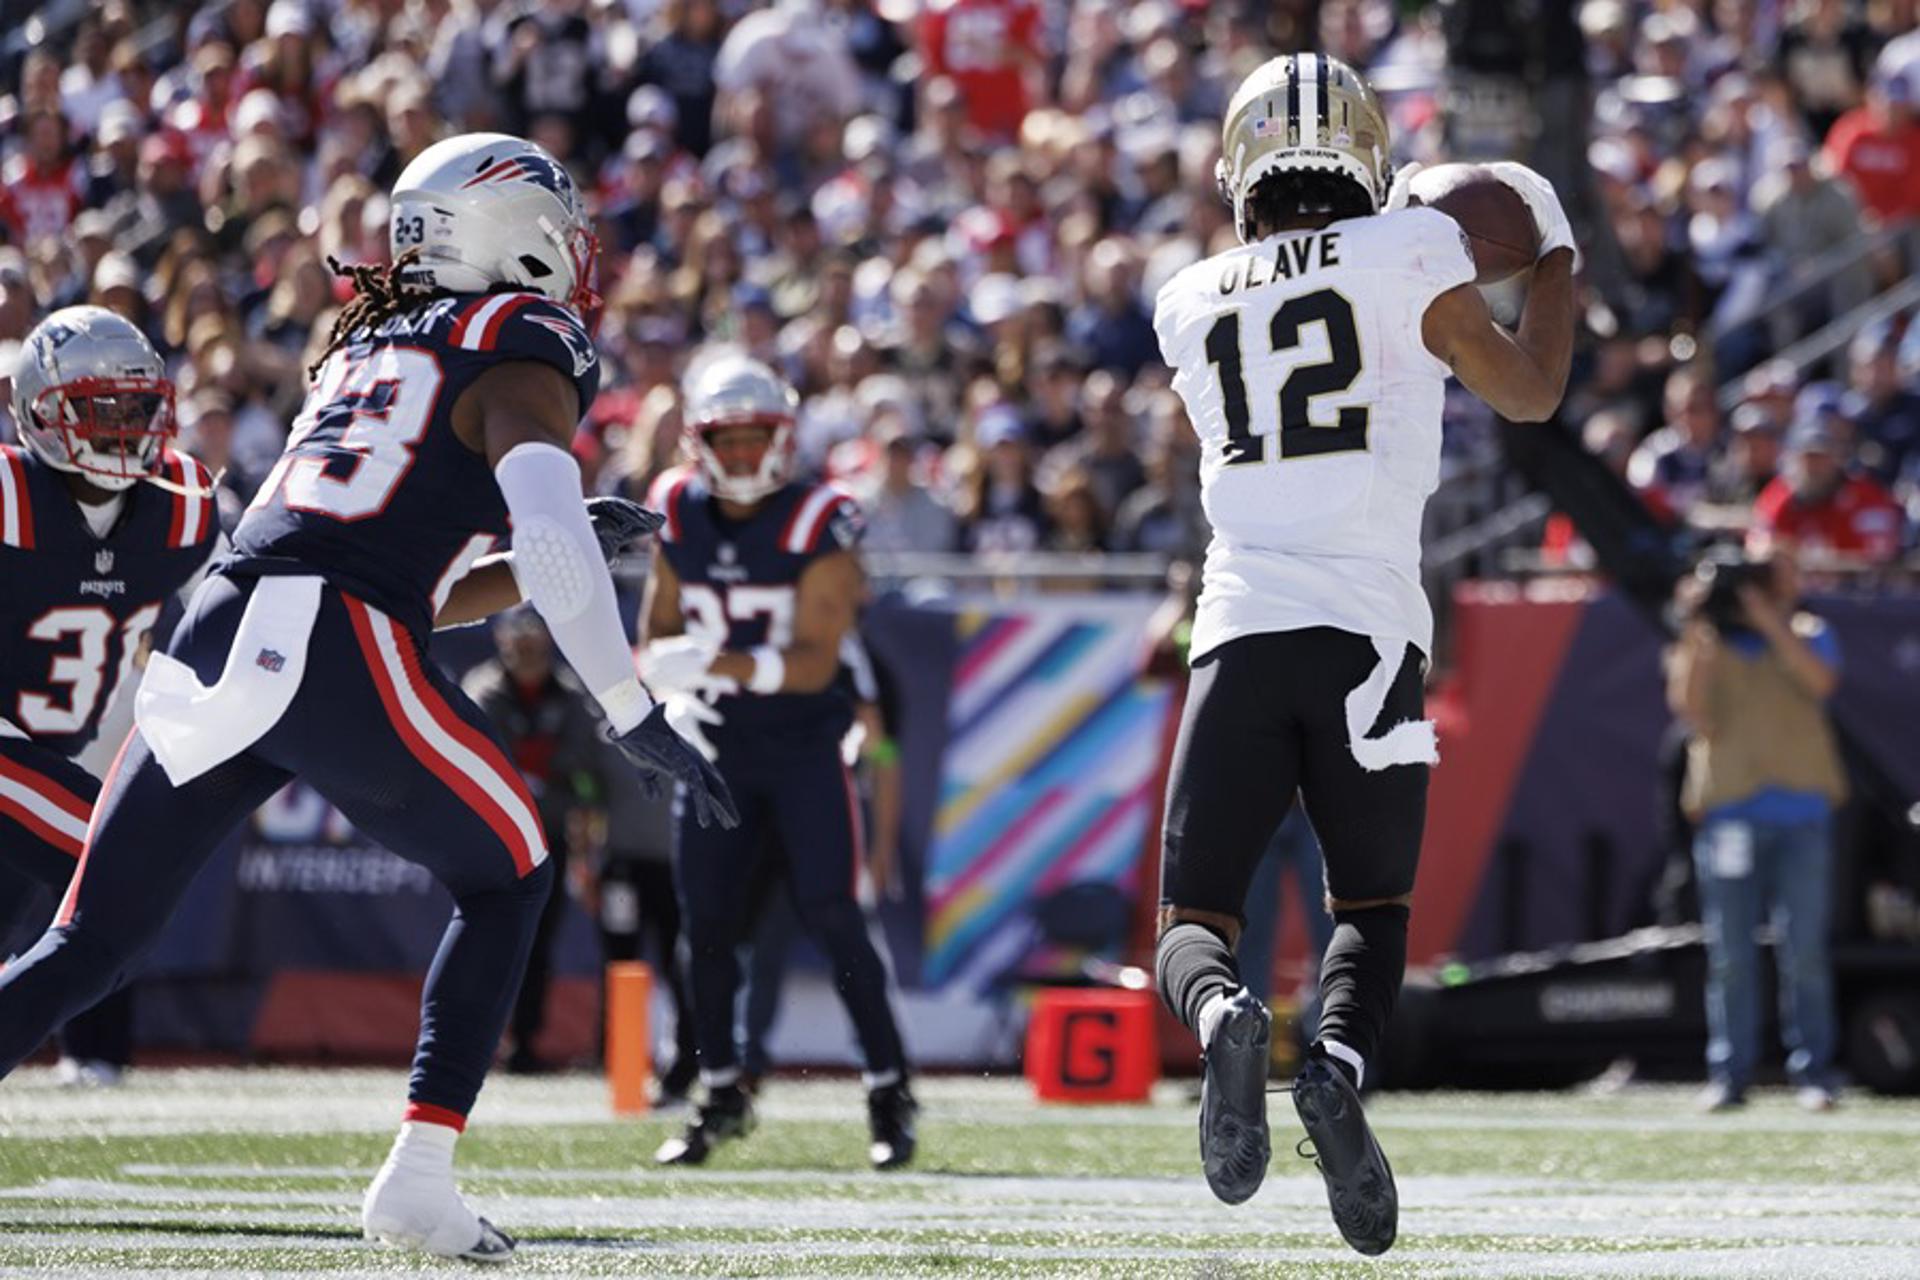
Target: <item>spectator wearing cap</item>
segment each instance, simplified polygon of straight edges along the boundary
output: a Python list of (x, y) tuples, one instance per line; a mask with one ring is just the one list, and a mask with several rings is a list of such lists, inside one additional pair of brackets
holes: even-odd
[(116, 242), (145, 266), (153, 266), (177, 230), (202, 226), (202, 207), (190, 180), (193, 163), (192, 147), (184, 135), (174, 129), (163, 129), (147, 136), (141, 144), (137, 184), (133, 191), (120, 194), (105, 210), (116, 220)]
[[(1808, 144), (1797, 138), (1786, 143), (1777, 154), (1781, 168), (1758, 181), (1753, 194), (1761, 240), (1783, 273), (1790, 275), (1795, 267), (1858, 238), (1863, 229), (1861, 205), (1850, 183), (1816, 171)], [(1790, 340), (1863, 303), (1875, 290), (1870, 263), (1859, 261), (1839, 270), (1825, 290), (1815, 290), (1799, 309), (1791, 330), (1774, 334), (1777, 340)]]
[[(1706, 291), (1703, 301), (1710, 311), (1710, 322), (1717, 328), (1754, 313), (1763, 302), (1772, 270), (1761, 245), (1757, 221), (1746, 209), (1736, 185), (1737, 169), (1731, 160), (1713, 156), (1697, 164), (1689, 176), (1687, 233), (1693, 260)], [(1766, 351), (1755, 328), (1743, 324), (1721, 340), (1715, 356), (1722, 364), (1738, 368), (1751, 365)]]
[(1621, 326), (1634, 334), (1697, 332), (1704, 315), (1704, 290), (1688, 251), (1669, 237), (1666, 218), (1650, 192), (1637, 186), (1626, 193), (1612, 225), (1626, 268), (1620, 297)]
[(235, 103), (235, 57), (232, 47), (221, 41), (213, 41), (199, 48), (191, 60), (190, 96), (174, 103), (164, 114), (165, 123), (185, 135), (191, 151), (193, 169), (197, 176), (201, 166), (216, 149), (229, 140), (229, 114)]
[(1086, 351), (1094, 368), (1111, 368), (1124, 374), (1130, 380), (1145, 365), (1158, 359), (1157, 341), (1150, 317), (1138, 298), (1138, 262), (1127, 240), (1112, 236), (1095, 244), (1086, 263), (1086, 304), (1076, 310), (1069, 320), (1069, 337)]
[(1667, 424), (1649, 435), (1633, 455), (1628, 468), (1628, 481), (1637, 489), (1660, 488), (1678, 510), (1685, 511), (1702, 492), (1712, 463), (1721, 451), (1721, 418), (1715, 394), (1704, 365), (1688, 365), (1674, 371), (1667, 380), (1664, 399)]
[(200, 461), (217, 479), (215, 498), (221, 528), (230, 534), (236, 527), (248, 501), (257, 487), (260, 476), (245, 476), (230, 464), (233, 432), (233, 403), (225, 392), (215, 387), (204, 387), (187, 396), (180, 404), (178, 447)]
[(1037, 448), (1049, 453), (1079, 438), (1084, 426), (1080, 405), (1084, 372), (1065, 344), (1053, 339), (1038, 339), (1026, 367), (1025, 392), (1029, 423)]
[(325, 121), (326, 99), (314, 56), (312, 18), (303, 0), (276, 0), (267, 10), (262, 39), (245, 45), (235, 89), (243, 103), (252, 92), (265, 91), (277, 102), (279, 123), (285, 139), (304, 152), (311, 149)]
[(94, 134), (94, 149), (87, 162), (84, 202), (88, 208), (103, 209), (116, 197), (135, 188), (137, 184), (140, 142), (144, 132), (144, 124), (140, 112), (129, 102), (122, 100), (110, 103), (103, 110), (99, 124)]
[[(717, 0), (665, 0), (657, 18), (658, 34), (635, 65), (635, 76), (642, 86), (654, 87), (665, 95), (675, 114), (668, 126), (679, 147), (699, 158), (712, 147), (714, 110), (717, 94), (714, 71), (722, 39), (723, 18)], [(634, 99), (629, 99), (629, 124), (641, 128), (632, 118)]]
[(869, 551), (884, 553), (946, 553), (956, 549), (959, 528), (954, 513), (931, 493), (919, 473), (925, 450), (910, 433), (898, 410), (890, 406), (878, 407), (869, 428), (881, 452), (875, 480), (863, 503), (867, 522), (862, 546)]
[(1044, 50), (1041, 12), (1033, 0), (935, 0), (922, 11), (916, 34), (917, 45), (928, 74), (952, 79), (970, 126), (988, 140), (1009, 141), (1016, 137), (1028, 110), (1044, 95)]
[(976, 352), (975, 345), (950, 326), (952, 307), (931, 278), (910, 268), (895, 273), (889, 288), (898, 323), (885, 346), (888, 366), (914, 386), (920, 414), (934, 435), (950, 437), (958, 420), (963, 380)]
[(1045, 501), (1034, 480), (1032, 452), (1026, 427), (1017, 410), (1002, 401), (983, 410), (974, 428), (974, 443), (979, 462), (963, 493), (960, 509), (962, 548), (971, 553), (1001, 553), (1028, 552), (1039, 549), (1052, 529)]
[(99, 210), (85, 209), (76, 217), (67, 237), (70, 250), (67, 259), (68, 274), (50, 290), (48, 306), (52, 309), (73, 305), (87, 301), (94, 273), (100, 260), (111, 250), (113, 243), (111, 219)]
[(1826, 137), (1824, 152), (1831, 170), (1851, 181), (1866, 209), (1880, 219), (1891, 220), (1920, 214), (1920, 119), (1915, 116), (1912, 84), (1905, 76), (1877, 79), (1870, 89), (1865, 103), (1841, 116)]
[(94, 266), (88, 302), (112, 311), (126, 319), (144, 332), (152, 333), (152, 310), (142, 289), (143, 274), (134, 259), (123, 251), (109, 251)]
[(1798, 420), (1788, 438), (1786, 460), (1782, 473), (1764, 489), (1755, 503), (1752, 528), (1763, 546), (1770, 540), (1786, 540), (1813, 556), (1826, 555), (1869, 564), (1885, 563), (1898, 553), (1901, 539), (1901, 512), (1887, 491), (1874, 479), (1849, 473), (1850, 454), (1844, 428), (1817, 411)]
[(423, 62), (436, 107), (452, 132), (498, 131), (501, 126), (499, 98), (491, 84), (492, 51), (503, 39), (501, 32), (509, 13), (489, 0), (448, 0), (445, 14), (433, 26), (431, 42)]
[(1841, 405), (1841, 412), (1856, 428), (1860, 462), (1878, 479), (1891, 486), (1920, 456), (1920, 396), (1902, 383), (1897, 361), (1898, 343), (1890, 325), (1880, 324), (1864, 328), (1849, 346), (1848, 392)]
[(34, 110), (22, 119), (23, 149), (4, 166), (3, 190), (0, 194), (0, 221), (15, 242), (30, 247), (44, 240), (59, 240), (84, 205), (86, 169), (69, 147), (67, 121), (58, 111)]
[(1738, 509), (1744, 517), (1778, 474), (1782, 455), (1783, 423), (1769, 407), (1750, 402), (1739, 405), (1731, 415), (1729, 443), (1725, 453), (1712, 464), (1702, 499), (1711, 505)]
[(570, 120), (576, 140), (594, 136), (594, 90), (596, 82), (592, 27), (582, 12), (580, 0), (553, 0), (521, 10), (507, 22), (501, 46), (496, 49), (491, 81), (505, 100), (508, 131), (525, 136), (539, 116), (554, 114)]
[(1848, 0), (1800, 0), (1795, 15), (1782, 30), (1778, 50), (1779, 62), (1795, 102), (1814, 138), (1825, 137), (1838, 118), (1859, 103), (1873, 57), (1874, 36), (1867, 24), (1858, 17)]
[(1125, 406), (1126, 384), (1111, 370), (1097, 370), (1088, 375), (1079, 389), (1079, 416), (1085, 427), (1078, 437), (1061, 446), (1049, 460), (1049, 471), (1073, 469), (1085, 475), (1105, 513), (1118, 513), (1127, 498), (1147, 483), (1147, 472), (1140, 459), (1140, 440), (1134, 419)]
[(837, 127), (859, 109), (862, 83), (840, 26), (810, 0), (779, 0), (773, 6), (748, 13), (724, 36), (713, 69), (715, 85), (724, 99), (753, 90), (767, 98), (773, 112), (773, 129), (781, 153), (800, 147), (823, 120)]
[[(1092, 555), (1107, 551), (1109, 517), (1087, 475), (1077, 469), (1069, 468), (1057, 476), (1046, 491), (1047, 511), (1052, 523), (1043, 543), (1043, 550), (1065, 554)], [(1098, 579), (1056, 581), (1051, 584), (1053, 590), (1093, 591), (1100, 588)]]
[(111, 45), (98, 18), (91, 16), (82, 19), (76, 31), (65, 68), (59, 77), (60, 107), (77, 134), (94, 134), (106, 105), (120, 98), (122, 91), (111, 70)]

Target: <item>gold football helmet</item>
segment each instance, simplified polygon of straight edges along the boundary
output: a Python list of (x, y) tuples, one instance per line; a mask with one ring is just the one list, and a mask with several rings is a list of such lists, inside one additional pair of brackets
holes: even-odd
[(1254, 239), (1247, 217), (1247, 196), (1260, 181), (1275, 172), (1313, 170), (1344, 175), (1365, 189), (1373, 210), (1380, 210), (1389, 186), (1389, 133), (1385, 112), (1376, 94), (1353, 69), (1334, 57), (1305, 53), (1273, 58), (1248, 75), (1233, 95), (1224, 121), (1221, 159), (1216, 174), (1223, 199), (1233, 206), (1235, 226), (1243, 242)]

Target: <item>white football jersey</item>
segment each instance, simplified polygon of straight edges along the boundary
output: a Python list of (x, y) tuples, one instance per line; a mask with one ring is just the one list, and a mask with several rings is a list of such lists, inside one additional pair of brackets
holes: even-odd
[(1418, 207), (1270, 237), (1188, 266), (1165, 284), (1157, 298), (1154, 328), (1200, 443), (1203, 503), (1213, 531), (1190, 649), (1194, 658), (1240, 635), (1326, 626), (1432, 650), (1432, 617), (1420, 578), (1420, 533), (1425, 500), (1437, 485), (1446, 365), (1426, 349), (1421, 332), (1424, 313), (1437, 294), (1473, 280), (1475, 271), (1462, 231), (1446, 214)]

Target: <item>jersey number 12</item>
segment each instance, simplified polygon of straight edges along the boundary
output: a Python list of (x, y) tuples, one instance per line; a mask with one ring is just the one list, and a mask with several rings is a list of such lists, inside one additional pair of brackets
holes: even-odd
[[(1360, 405), (1341, 406), (1333, 424), (1315, 422), (1310, 415), (1312, 398), (1347, 391), (1361, 373), (1362, 361), (1351, 302), (1334, 290), (1324, 289), (1287, 300), (1277, 309), (1269, 325), (1270, 347), (1276, 354), (1299, 346), (1304, 328), (1317, 322), (1325, 327), (1330, 357), (1318, 363), (1298, 365), (1291, 371), (1279, 391), (1279, 455), (1282, 460), (1367, 449), (1368, 409)], [(1239, 310), (1219, 315), (1204, 340), (1209, 363), (1218, 367), (1228, 432), (1225, 454), (1226, 465), (1257, 463), (1266, 459), (1266, 437), (1254, 432), (1243, 368)]]

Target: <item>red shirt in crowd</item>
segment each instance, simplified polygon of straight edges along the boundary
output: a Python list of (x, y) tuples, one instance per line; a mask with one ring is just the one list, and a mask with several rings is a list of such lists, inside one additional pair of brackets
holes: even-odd
[(15, 242), (26, 243), (61, 236), (81, 209), (86, 176), (84, 166), (75, 158), (50, 169), (42, 170), (21, 156), (8, 165), (5, 175), (4, 191), (0, 193), (0, 217)]
[(1865, 207), (1885, 220), (1920, 213), (1920, 123), (1910, 122), (1894, 130), (1876, 122), (1868, 107), (1850, 110), (1836, 121), (1826, 139), (1825, 150), (1833, 171), (1845, 175), (1855, 186)]
[(921, 20), (921, 48), (930, 74), (950, 77), (959, 89), (970, 125), (991, 136), (1013, 137), (1030, 109), (1024, 70), (1028, 63), (1039, 58), (1039, 9), (1027, 0), (933, 0)]
[(1889, 493), (1872, 478), (1849, 476), (1825, 501), (1805, 502), (1795, 497), (1785, 478), (1777, 476), (1760, 494), (1754, 506), (1754, 528), (1789, 539), (1800, 547), (1858, 556), (1875, 562), (1890, 560), (1899, 552), (1901, 513)]

